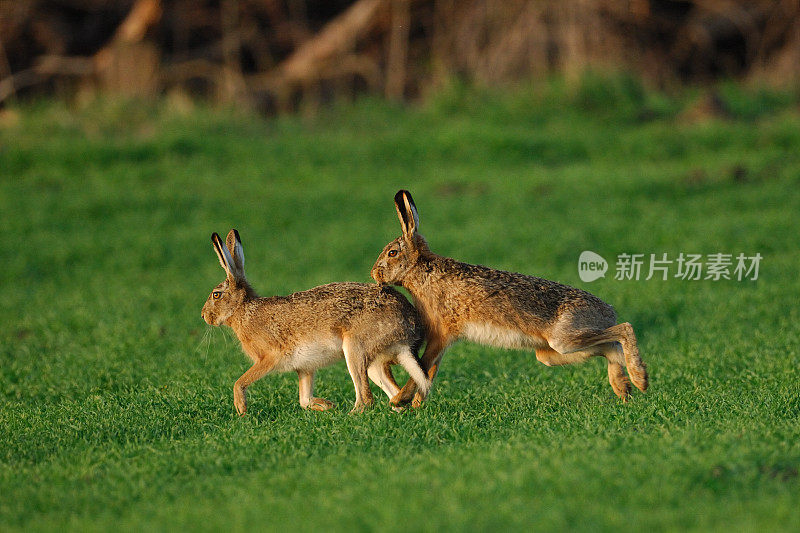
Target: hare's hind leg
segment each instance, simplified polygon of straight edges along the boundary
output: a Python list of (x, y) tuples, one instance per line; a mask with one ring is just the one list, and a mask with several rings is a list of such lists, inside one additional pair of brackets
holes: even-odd
[(334, 404), (326, 399), (314, 397), (313, 392), (315, 372), (298, 370), (299, 384), (299, 402), (302, 408), (311, 410), (324, 411), (333, 408)]
[(431, 381), (423, 370), (419, 362), (408, 347), (403, 347), (397, 354), (398, 363), (408, 372), (410, 377), (417, 385), (417, 396), (425, 397), (430, 389)]
[(604, 356), (608, 362), (608, 373), (609, 381), (614, 391), (623, 401), (627, 400), (630, 390), (630, 383), (623, 370), (624, 358), (619, 343), (608, 343), (591, 348), (587, 351), (572, 352), (564, 354), (558, 352), (549, 347), (536, 349), (536, 356), (539, 361), (547, 366), (560, 366), (583, 362), (593, 356)]
[(564, 354), (558, 352), (549, 347), (543, 347), (535, 350), (537, 360), (547, 366), (561, 366), (584, 362), (594, 354), (589, 352), (575, 352)]
[(391, 372), (391, 362), (376, 362), (371, 363), (367, 370), (369, 378), (380, 387), (383, 392), (388, 396), (390, 401), (400, 390)]
[(609, 328), (606, 331), (614, 330), (619, 332), (620, 339), (619, 341), (622, 347), (628, 373), (634, 385), (642, 391), (646, 391), (649, 384), (649, 380), (646, 366), (640, 356), (638, 348), (638, 343), (632, 325), (626, 322)]
[(372, 393), (369, 386), (367, 370), (367, 354), (359, 342), (348, 335), (344, 335), (342, 345), (346, 363), (353, 382), (356, 395), (356, 400), (351, 413), (357, 412), (361, 412), (367, 407), (372, 405), (373, 401)]
[(623, 351), (625, 363), (631, 380), (636, 387), (645, 392), (648, 386), (648, 376), (646, 368), (639, 354), (636, 338), (631, 325), (626, 322), (598, 331), (571, 331), (567, 329), (552, 336), (548, 341), (551, 347), (560, 353), (565, 354), (588, 350), (602, 344), (619, 343)]
[[(438, 336), (434, 336), (428, 339), (428, 340), (420, 362), (421, 367), (427, 374), (431, 383), (438, 373), (441, 360), (449, 343), (447, 340)], [(402, 405), (407, 403), (413, 399), (413, 407), (419, 407), (427, 395), (429, 391), (424, 394), (417, 392), (417, 385), (413, 379), (409, 378), (399, 394), (392, 399), (392, 404), (397, 405)]]

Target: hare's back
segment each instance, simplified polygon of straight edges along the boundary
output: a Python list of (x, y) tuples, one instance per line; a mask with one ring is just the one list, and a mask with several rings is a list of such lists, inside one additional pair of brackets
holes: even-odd
[(292, 294), (286, 297), (287, 303), (301, 310), (318, 313), (323, 313), (323, 316), (333, 319), (346, 319), (365, 314), (385, 312), (396, 312), (401, 310), (402, 302), (397, 300), (398, 295), (403, 301), (402, 296), (391, 288), (372, 284), (352, 282), (339, 282), (319, 286), (314, 288)]
[(411, 338), (421, 333), (422, 323), (413, 305), (398, 292), (390, 287), (373, 284), (350, 282), (340, 282), (323, 285), (276, 299), (279, 308), (275, 314), (278, 321), (292, 322), (293, 329), (303, 328), (314, 329), (330, 329), (343, 332), (366, 330), (371, 337)]
[(490, 309), (496, 307), (504, 308), (518, 318), (540, 326), (545, 326), (567, 317), (581, 317), (587, 314), (613, 326), (616, 316), (612, 307), (592, 294), (577, 288), (546, 279), (524, 274), (493, 269), (478, 265), (465, 265), (463, 280), (471, 285), (472, 293), (483, 301), (484, 305)]
[[(407, 349), (416, 354), (421, 346), (425, 332), (423, 323), (413, 305), (403, 296), (391, 287), (360, 283), (345, 282), (329, 284), (291, 295), (288, 299), (309, 317), (305, 325), (296, 325), (314, 330), (329, 330), (338, 335), (349, 335), (371, 358), (381, 353), (391, 356)], [(313, 336), (314, 331), (307, 333)]]

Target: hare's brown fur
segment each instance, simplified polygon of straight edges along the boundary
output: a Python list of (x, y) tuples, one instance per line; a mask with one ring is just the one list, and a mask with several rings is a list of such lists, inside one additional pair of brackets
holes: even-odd
[(361, 283), (333, 283), (285, 296), (259, 297), (244, 278), (244, 257), (237, 231), (231, 229), (225, 246), (216, 234), (212, 235), (212, 242), (227, 276), (210, 294), (203, 308), (202, 317), (209, 325), (230, 325), (240, 341), (243, 350), (255, 363), (236, 383), (234, 390), (234, 403), (241, 415), (246, 411), (246, 387), (270, 372), (296, 371), (300, 379), (300, 402), (303, 407), (322, 410), (333, 406), (328, 401), (313, 397), (313, 377), (317, 369), (345, 358), (356, 392), (356, 411), (373, 402), (367, 378), (371, 378), (392, 398), (399, 390), (388, 369), (391, 364), (399, 363), (427, 389), (429, 382), (420, 368), (415, 356), (424, 336), (424, 326), (414, 307), (394, 289)]
[[(635, 335), (629, 323), (617, 324), (615, 311), (611, 306), (586, 291), (541, 278), (464, 263), (432, 253), (426, 241), (418, 232), (419, 219), (413, 201), (408, 191), (400, 191), (394, 199), (404, 234), (385, 247), (372, 269), (372, 277), (379, 283), (402, 285), (410, 292), (428, 330), (427, 345), (421, 362), (431, 378), (436, 375), (444, 349), (460, 338), (507, 348), (534, 349), (539, 361), (549, 366), (576, 363), (595, 355), (605, 356), (608, 361), (609, 380), (615, 393), (624, 399), (629, 395), (630, 385), (623, 369), (626, 364), (633, 384), (644, 391), (648, 385), (646, 368), (639, 355)], [(407, 383), (400, 395), (392, 401), (399, 403), (408, 402), (414, 391), (413, 383)], [(423, 393), (414, 398), (416, 404), (425, 398)]]

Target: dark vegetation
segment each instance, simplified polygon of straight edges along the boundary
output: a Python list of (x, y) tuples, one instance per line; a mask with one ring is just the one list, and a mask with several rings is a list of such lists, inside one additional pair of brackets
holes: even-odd
[(34, 0), (0, 3), (0, 103), (29, 94), (83, 95), (98, 91), (148, 97), (166, 93), (231, 103), (268, 113), (300, 109), (315, 110), (320, 104), (351, 99), (358, 94), (379, 94), (397, 100), (427, 97), (455, 79), (463, 83), (494, 86), (558, 75), (574, 80), (587, 70), (625, 70), (661, 88), (687, 82), (704, 84), (727, 79), (747, 80), (782, 88), (795, 88), (800, 80), (800, 4), (794, 0), (682, 0), (562, 0), (360, 0), (356, 1), (248, 0), (195, 1), (191, 0)]

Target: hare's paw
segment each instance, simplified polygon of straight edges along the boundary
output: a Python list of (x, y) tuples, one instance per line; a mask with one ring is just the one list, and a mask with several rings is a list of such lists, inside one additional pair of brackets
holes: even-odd
[(372, 402), (368, 403), (360, 402), (356, 404), (350, 412), (350, 414), (356, 414), (365, 412), (368, 408), (372, 407)]
[(321, 411), (325, 411), (334, 408), (334, 404), (326, 399), (320, 398), (312, 398), (306, 408), (310, 410)]
[(614, 394), (620, 397), (623, 402), (627, 402), (630, 397), (631, 393), (631, 383), (626, 376), (622, 375), (623, 376), (616, 376), (612, 379), (608, 379), (611, 383), (611, 388), (614, 389)]
[(631, 389), (630, 383), (627, 377), (623, 377), (611, 382), (611, 384), (615, 394), (626, 403), (630, 397)]
[(243, 416), (246, 412), (247, 405), (246, 394), (245, 389), (239, 386), (234, 386), (234, 404), (237, 411), (240, 416)]
[(423, 400), (417, 396), (415, 396), (411, 404), (412, 408), (417, 409), (421, 407), (422, 405)]
[(413, 400), (411, 404), (414, 409), (420, 408), (425, 400), (425, 395), (424, 397), (421, 393), (417, 392), (414, 396)]
[(631, 392), (631, 386), (630, 381), (626, 375), (620, 363), (609, 363), (608, 368), (608, 372), (609, 382), (615, 394), (625, 402), (628, 400)]
[(413, 400), (415, 388), (407, 385), (403, 389), (394, 396), (390, 401), (393, 406), (401, 406), (409, 403)]
[(390, 402), (394, 409), (395, 408), (401, 408), (408, 401), (404, 401), (402, 391), (393, 396), (390, 400)]

